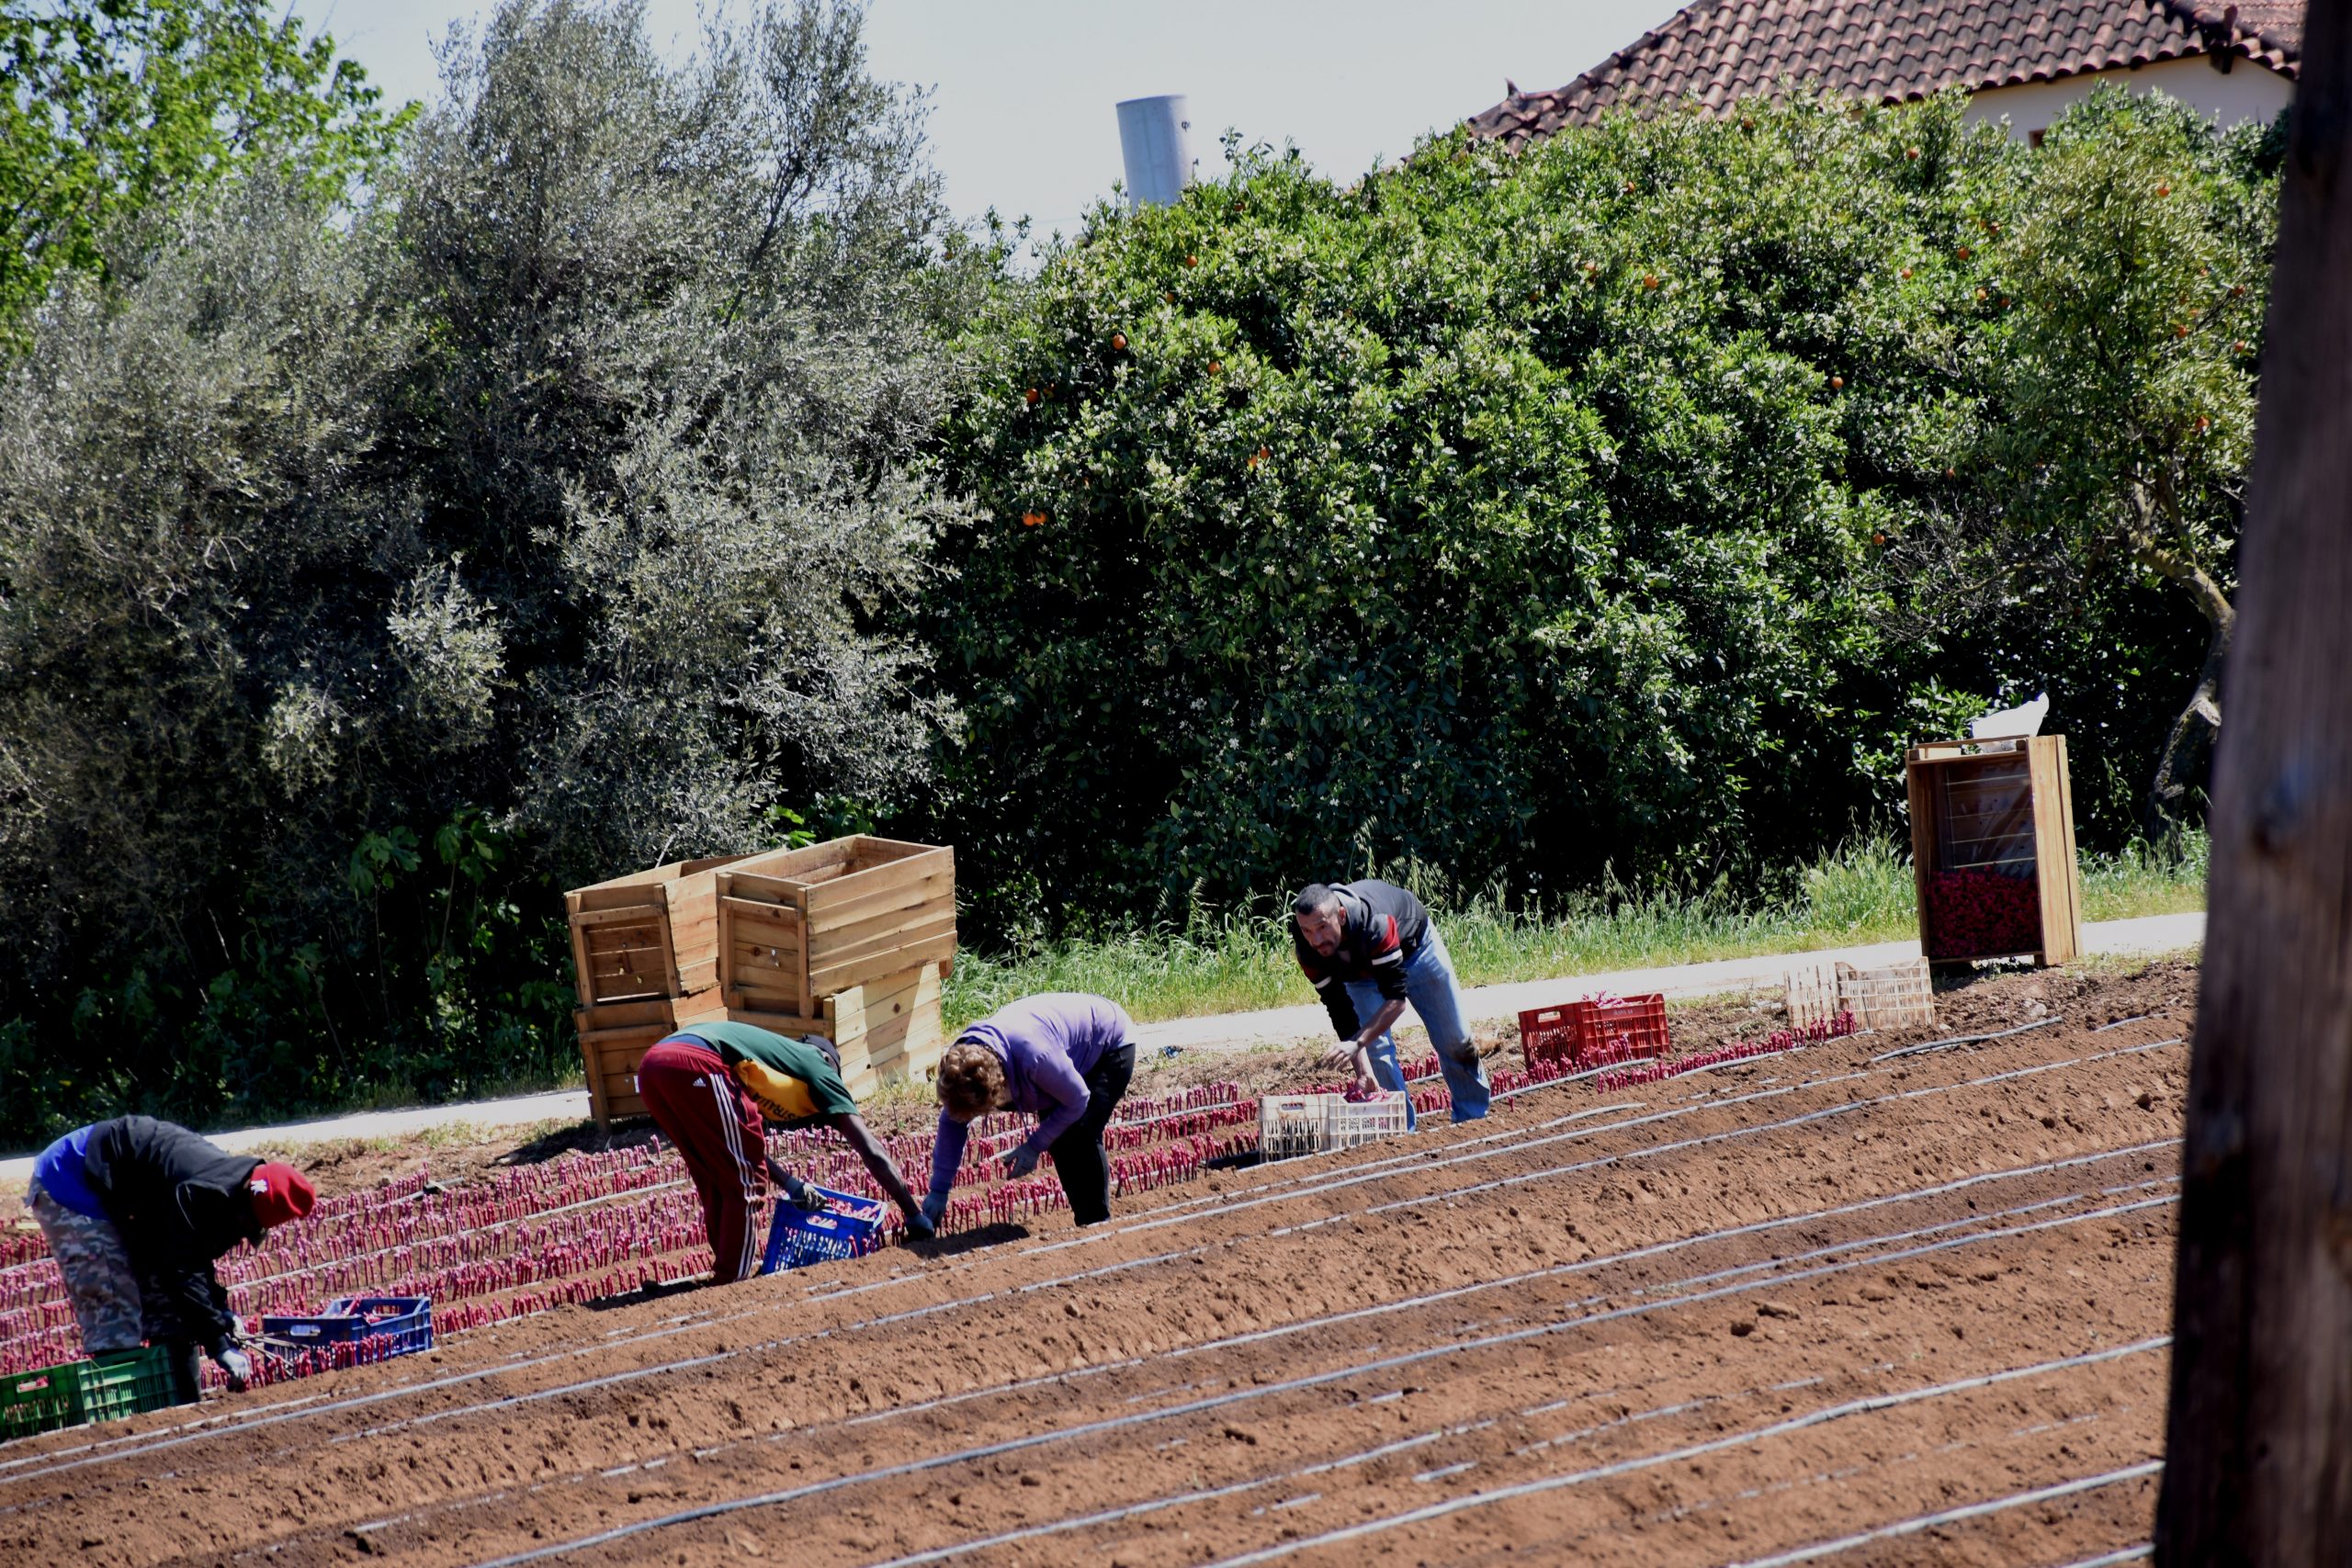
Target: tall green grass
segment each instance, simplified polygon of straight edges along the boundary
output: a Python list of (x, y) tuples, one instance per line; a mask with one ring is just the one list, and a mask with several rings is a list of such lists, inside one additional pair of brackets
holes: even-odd
[[(1532, 915), (1491, 891), (1463, 895), (1425, 871), (1406, 870), (1397, 879), (1423, 893), (1437, 913), (1457, 971), (1469, 986), (1896, 940), (1917, 931), (1915, 880), (1907, 854), (1884, 836), (1860, 839), (1798, 870), (1787, 897), (1744, 901), (1721, 886), (1699, 892), (1634, 892), (1613, 887), (1580, 899), (1556, 918)], [(960, 953), (944, 999), (952, 1028), (1020, 996), (1047, 990), (1088, 990), (1117, 998), (1139, 1021), (1276, 1007), (1312, 1000), (1291, 956), (1286, 923), (1277, 918), (1199, 917), (1189, 926), (1060, 942), (1021, 954)], [(2084, 854), (2081, 864), (2086, 919), (2104, 920), (2202, 908), (2208, 847), (2202, 833), (2191, 835), (2176, 859), (2134, 848), (2112, 856)]]

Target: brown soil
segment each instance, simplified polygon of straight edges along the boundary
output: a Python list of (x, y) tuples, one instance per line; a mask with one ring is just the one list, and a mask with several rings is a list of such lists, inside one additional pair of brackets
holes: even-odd
[[(808, 1272), (488, 1327), (424, 1356), (0, 1449), (0, 1562), (476, 1564), (633, 1528), (565, 1562), (872, 1564), (999, 1538), (975, 1562), (1201, 1564), (1272, 1550), (1308, 1564), (1526, 1560), (1654, 1565), (1736, 1562), (2143, 1464), (2160, 1451), (2180, 1114), (2193, 968), (2166, 964), (2132, 976), (2021, 975), (1983, 980), (1941, 997), (1946, 1035), (2060, 1019), (2012, 1038), (1872, 1065), (1905, 1039), (1869, 1036), (1609, 1095), (1555, 1085), (1510, 1100), (1488, 1121), (1336, 1156), (1234, 1171), (1121, 1201), (1110, 1225), (1076, 1233), (1064, 1216)], [(2155, 1482), (2145, 1475), (1857, 1545), (1840, 1563), (2062, 1564), (2147, 1540)], [(1770, 1023), (1738, 1008), (1676, 1013), (1679, 1041), (1694, 1048)]]

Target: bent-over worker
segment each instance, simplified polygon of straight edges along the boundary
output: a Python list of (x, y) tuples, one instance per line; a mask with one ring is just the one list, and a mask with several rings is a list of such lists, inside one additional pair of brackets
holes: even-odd
[(1391, 1031), (1408, 1001), (1430, 1036), (1457, 1122), (1485, 1117), (1491, 1104), (1488, 1079), (1464, 1021), (1463, 998), (1442, 939), (1421, 902), (1410, 892), (1375, 878), (1338, 885), (1309, 884), (1294, 902), (1293, 930), (1295, 954), (1326, 1006), (1340, 1041), (1323, 1058), (1332, 1066), (1352, 1066), (1361, 1087), (1407, 1090)]
[(267, 1228), (307, 1215), (315, 1202), (315, 1187), (302, 1173), (287, 1165), (226, 1152), (185, 1127), (136, 1114), (85, 1126), (53, 1142), (37, 1159), (26, 1199), (57, 1260), (88, 1355), (96, 1359), (140, 1348), (142, 1339), (167, 1347), (175, 1403), (192, 1403), (199, 1397), (198, 1351), (208, 1352), (238, 1389), (252, 1376), (252, 1361), (212, 1265), (243, 1242), (256, 1242)]
[(760, 1240), (753, 1221), (763, 1170), (799, 1208), (822, 1209), (822, 1198), (765, 1152), (763, 1116), (786, 1128), (828, 1125), (842, 1134), (886, 1193), (907, 1215), (910, 1236), (928, 1236), (933, 1229), (893, 1160), (859, 1115), (831, 1048), (820, 1036), (797, 1041), (756, 1026), (729, 1021), (684, 1025), (649, 1049), (637, 1069), (637, 1090), (659, 1128), (680, 1150), (701, 1201), (715, 1260), (714, 1283), (731, 1283), (756, 1272)]
[(968, 1122), (989, 1111), (1017, 1111), (1038, 1118), (1028, 1138), (1001, 1157), (1005, 1176), (1027, 1176), (1047, 1152), (1080, 1226), (1108, 1219), (1109, 1163), (1101, 1141), (1103, 1129), (1130, 1085), (1136, 1059), (1132, 1021), (1123, 1009), (1104, 997), (1075, 992), (1042, 994), (1017, 1000), (966, 1028), (940, 1059), (936, 1090), (941, 1102), (930, 1187), (922, 1210), (934, 1225), (944, 1212), (951, 1186), (967, 1147)]

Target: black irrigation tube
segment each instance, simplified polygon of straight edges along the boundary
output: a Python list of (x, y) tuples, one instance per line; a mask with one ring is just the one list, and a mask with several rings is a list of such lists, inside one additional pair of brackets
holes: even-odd
[[(1167, 1509), (1305, 1480), (1492, 1426), (1492, 1419), (1460, 1424), (1340, 1458), (1221, 1485), (1167, 1495), (1081, 1516), (1034, 1525), (888, 1559), (868, 1568), (916, 1568), (973, 1552), (1124, 1521)], [(2165, 1341), (2151, 1341), (1964, 1379), (1924, 1389), (1851, 1401), (1753, 1433), (1735, 1435), (1702, 1447), (1729, 1447), (1852, 1415), (1865, 1415), (1955, 1393), (1962, 1393), (2116, 1359), (2158, 1347)], [(1582, 1473), (1578, 1479), (1595, 1479), (1692, 1457), (1686, 1448), (1661, 1457), (1634, 1459)], [(1625, 1417), (1575, 1436), (1580, 1437), (1632, 1422), (1689, 1412), (1694, 1402)], [(1317, 1494), (1272, 1506), (1291, 1506), (1320, 1498)], [(1246, 1556), (1226, 1561), (1235, 1563), (1251, 1561)], [(1750, 1397), (1761, 1391), (1748, 1390), (1740, 1397)]]
[[(2148, 1352), (2169, 1346), (2169, 1335), (2129, 1345), (1890, 1395), (1872, 1396), (1674, 1450), (1483, 1491), (1218, 1560), (1206, 1568), (1248, 1568), (1319, 1547), (1332, 1545), (1473, 1510), (1679, 1462), (1797, 1432), (1852, 1415), (1864, 1415), (1934, 1398)], [(1734, 1568), (1784, 1568), (1865, 1545), (2134, 1478), (2162, 1468), (2159, 1461), (1921, 1517), (1845, 1538), (1736, 1564)]]
[(2007, 1030), (1951, 1038), (1898, 1048), (1869, 1058), (1871, 1065), (1943, 1051), (1964, 1045), (2002, 1039), (2052, 1026), (2064, 1021), (2061, 1015), (2053, 1015)]
[(1870, 1267), (1877, 1267), (1964, 1247), (2174, 1205), (2179, 1199), (2166, 1196), (1945, 1240), (1843, 1263), (1832, 1263), (1788, 1274), (1549, 1322), (1415, 1351), (1404, 1352), (1357, 1365), (1238, 1389), (1175, 1405), (1040, 1432), (771, 1492), (706, 1505), (476, 1563), (473, 1568), (512, 1568), (690, 1523), (822, 1495), (861, 1484), (888, 1481), (1184, 1416), (1489, 1349), (1532, 1342), (1604, 1323)]
[[(1063, 1384), (1145, 1364), (1234, 1348), (1401, 1311), (1417, 1310), (1480, 1292), (1601, 1269), (1715, 1241), (1902, 1202), (1919, 1201), (1986, 1182), (2096, 1164), (2170, 1146), (2180, 1140), (2174, 1139), (2093, 1155), (2069, 1157), (1799, 1215), (1750, 1224), (1506, 1278), (1442, 1291), (1171, 1349), (1150, 1358), (1134, 1358), (1005, 1382), (959, 1393), (795, 1428), (797, 1438), (824, 1427), (854, 1427), (1043, 1386)], [(2177, 1177), (2075, 1193), (1917, 1229), (1835, 1243), (1797, 1253), (1613, 1292), (1605, 1292), (1564, 1304), (1582, 1308), (1628, 1297), (1657, 1296), (1812, 1259), (1899, 1244), (1950, 1231), (2016, 1218), (2063, 1205), (2176, 1185)], [(692, 1450), (697, 1460), (768, 1438), (735, 1440)], [(376, 1436), (437, 1418), (430, 1416), (372, 1430)], [(364, 1532), (401, 1521), (395, 1519), (353, 1527)]]
[[(164, 1437), (140, 1436), (105, 1440), (66, 1452), (78, 1456), (65, 1460), (53, 1451), (0, 1463), (0, 1484), (40, 1479), (120, 1458), (150, 1454), (209, 1438), (254, 1430), (288, 1421), (365, 1407), (408, 1395), (594, 1354), (622, 1346), (639, 1344), (764, 1314), (777, 1303), (771, 1303), (733, 1314), (691, 1317), (645, 1332), (499, 1366), (473, 1370), (324, 1404), (310, 1399), (293, 1401), (246, 1419), (196, 1423)], [(491, 1411), (540, 1399), (690, 1369), (739, 1354), (754, 1353), (984, 1303), (1012, 1292), (989, 1292), (752, 1346), (736, 1347), (717, 1355), (638, 1369), (525, 1394), (484, 1401), (372, 1429), (377, 1432)], [(1650, 1145), (1531, 1174), (1527, 1179), (1579, 1171), (1632, 1159), (1650, 1157), (1729, 1139), (1778, 1131), (1855, 1110), (1991, 1084), (2159, 1049), (2180, 1042), (2169, 1040), (2041, 1064), (2000, 1074), (1854, 1101), (1780, 1122), (1738, 1128), (1696, 1139)], [(1395, 1168), (1378, 1173), (1384, 1176), (1434, 1169), (1560, 1141), (1657, 1122), (1783, 1096), (1803, 1088), (1818, 1088), (1878, 1075), (1860, 1070), (1618, 1121), (1576, 1129), (1552, 1137), (1433, 1160), (1417, 1156), (1390, 1156), (1375, 1164)], [(1252, 1191), (1295, 1186), (1285, 1198), (1307, 1196), (1360, 1182), (1359, 1168), (1343, 1168), (1343, 1174), (1317, 1185), (1329, 1171), (1303, 1172), (1295, 1182), (1265, 1184)], [(1087, 1280), (1199, 1252), (1194, 1248), (1104, 1267), (1013, 1289), (1024, 1292)], [(1073, 1239), (1024, 1249), (1019, 1256), (1034, 1256), (1100, 1239), (1111, 1227), (1100, 1227)], [(1498, 1184), (1490, 1182), (1404, 1201), (1385, 1209), (1449, 1201), (1463, 1192), (1486, 1190)], [(912, 1274), (817, 1298), (822, 1300), (929, 1278)], [(1123, 1234), (1201, 1216), (1195, 1213), (1125, 1227)], [(4, 1472), (14, 1467), (60, 1460), (13, 1476)], [(1539, 1125), (1555, 1126), (1594, 1113), (1587, 1111)], [(1494, 1133), (1473, 1142), (1482, 1144), (1510, 1138), (1510, 1133)], [(1272, 1197), (1254, 1200), (1251, 1205), (1277, 1200)], [(1230, 1208), (1216, 1208), (1218, 1216), (1231, 1212)], [(1184, 1206), (1208, 1201), (1185, 1200)]]
[[(1911, 1518), (1846, 1537), (1734, 1564), (1730, 1568), (1789, 1568), (1883, 1540), (1891, 1540), (2156, 1474), (2164, 1469), (2162, 1460), (2152, 1460), (2109, 1472), (2056, 1483)], [(2096, 1564), (2132, 1561), (2138, 1549), (2127, 1549), (2127, 1552), (2097, 1558), (2080, 1568), (2095, 1568)]]

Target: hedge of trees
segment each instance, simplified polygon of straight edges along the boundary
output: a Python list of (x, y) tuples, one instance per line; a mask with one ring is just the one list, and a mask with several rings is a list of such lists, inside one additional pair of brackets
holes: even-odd
[[(2046, 686), (2074, 746), (2085, 837), (2112, 843), (2192, 817), (2228, 609), (2276, 190), (2276, 136), (2216, 133), (2165, 103), (2101, 96), (2028, 152), (1941, 102), (1883, 111), (1813, 100), (1571, 132), (1518, 157), (1451, 135), (1352, 185), (1262, 146), (1169, 209), (1100, 209), (1032, 275), (1010, 265), (1002, 232), (958, 228), (924, 159), (920, 98), (872, 77), (853, 5), (800, 0), (741, 12), (685, 63), (664, 61), (628, 0), (512, 0), (454, 49), (439, 102), (390, 114), (330, 48), (243, 0), (57, 6), (0, 0), (0, 47), (25, 81), (0, 206), (16, 213), (0, 309), (0, 876), (17, 960), (0, 972), (0, 1140), (130, 1106), (202, 1121), (543, 1079), (571, 1054), (558, 890), (626, 867), (862, 826), (952, 837), (963, 851), (969, 935), (981, 942), (1240, 906), (1300, 878), (1416, 859), (1539, 904), (1603, 874), (1771, 889), (1775, 870), (1893, 809), (1903, 743)], [(77, 120), (168, 89), (155, 150), (90, 141)]]

